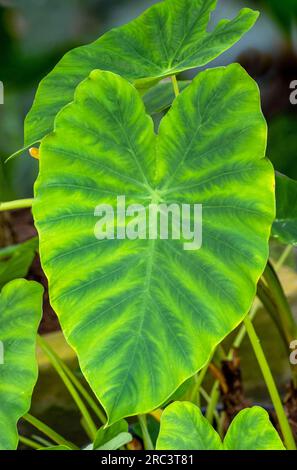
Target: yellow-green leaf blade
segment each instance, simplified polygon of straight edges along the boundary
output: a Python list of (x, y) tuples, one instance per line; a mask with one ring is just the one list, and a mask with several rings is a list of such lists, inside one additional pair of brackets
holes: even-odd
[(228, 430), (224, 440), (224, 450), (286, 450), (277, 432), (270, 421), (268, 413), (262, 408), (258, 406), (257, 406), (240, 411), (233, 420)]
[[(74, 103), (62, 110), (56, 121), (55, 132), (44, 139), (41, 146), (40, 171), (33, 210), (41, 241), (40, 248), (42, 263), (49, 280), (51, 302), (58, 315), (66, 337), (78, 354), (82, 370), (108, 414), (110, 423), (126, 416), (148, 412), (165, 402), (184, 381), (205, 365), (216, 345), (241, 322), (251, 305), (259, 278), (267, 262), (269, 233), (274, 214), (274, 175), (270, 164), (265, 161), (266, 126), (261, 113), (258, 89), (248, 75), (238, 65), (202, 73), (180, 96), (161, 124), (159, 137), (154, 136), (152, 120), (144, 113), (144, 106), (137, 91), (124, 79), (109, 72), (93, 71), (89, 79), (78, 87)], [(116, 209), (117, 195), (126, 195), (126, 205), (138, 203), (147, 206), (161, 191), (165, 202), (205, 204), (202, 248), (197, 251), (185, 251), (180, 240), (119, 239), (96, 240), (94, 234), (94, 208), (100, 203), (109, 203)], [(197, 107), (197, 95), (209, 104), (206, 115), (202, 99)], [(241, 123), (248, 123), (248, 127), (240, 132)], [(221, 211), (212, 211), (219, 204)]]
[(165, 409), (161, 417), (160, 430), (156, 446), (156, 450), (222, 450), (223, 446), (220, 437), (208, 421), (202, 414), (199, 408), (192, 403), (188, 402), (174, 402)]
[(258, 17), (258, 13), (246, 8), (241, 11), (234, 20), (222, 20), (212, 32), (206, 32), (210, 14), (216, 6), (216, 0), (166, 0), (153, 6), (143, 13), (140, 17), (121, 27), (113, 29), (91, 44), (74, 49), (65, 55), (49, 75), (43, 79), (39, 86), (33, 106), (26, 119), (25, 126), (25, 145), (39, 140), (52, 130), (55, 116), (62, 107), (73, 100), (75, 87), (94, 69), (108, 70), (118, 74), (133, 82), (137, 82), (137, 86), (141, 88), (161, 79), (184, 70), (205, 65), (237, 42), (253, 25)]

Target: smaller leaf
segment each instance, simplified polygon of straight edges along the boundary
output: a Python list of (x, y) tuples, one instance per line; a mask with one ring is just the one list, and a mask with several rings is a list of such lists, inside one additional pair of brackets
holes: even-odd
[(272, 231), (272, 235), (277, 238), (283, 243), (297, 245), (297, 181), (294, 180), (280, 173), (276, 172), (276, 218), (273, 224)]
[(204, 418), (199, 408), (190, 402), (174, 402), (165, 409), (161, 418), (160, 434), (157, 440), (156, 449), (159, 450), (222, 450), (222, 443), (218, 434), (213, 428), (207, 419)]
[(284, 446), (277, 432), (274, 428), (270, 421), (268, 413), (262, 408), (258, 406), (253, 406), (255, 407), (245, 409), (239, 412), (234, 419), (231, 424), (224, 440), (224, 450), (285, 450)]
[[(122, 433), (127, 434), (128, 432), (128, 424), (126, 420), (121, 420), (106, 428), (103, 426), (98, 430), (94, 441), (93, 448), (94, 450), (98, 450), (100, 447), (102, 450), (102, 446), (104, 446), (109, 443), (120, 434)], [(108, 450), (107, 446), (105, 449)], [(131, 439), (129, 440), (132, 440), (132, 436)]]
[[(166, 80), (159, 83), (155, 86), (149, 89), (142, 97), (145, 105), (146, 111), (148, 114), (153, 115), (161, 112), (165, 110), (170, 107), (175, 97), (173, 87), (171, 80), (166, 79)], [(179, 89), (181, 93), (192, 81), (178, 81)]]
[(0, 250), (0, 289), (6, 284), (14, 279), (21, 278), (26, 276), (34, 258), (36, 251), (38, 247), (38, 238), (36, 237), (25, 242), (20, 244), (7, 247)]
[(238, 413), (229, 428), (223, 444), (219, 435), (210, 424), (208, 420), (203, 416), (199, 408), (190, 402), (174, 402), (166, 408), (161, 417), (161, 426), (156, 448), (160, 450), (285, 450), (283, 444), (277, 432), (274, 428), (269, 419), (268, 413), (262, 408), (257, 406), (245, 409)]

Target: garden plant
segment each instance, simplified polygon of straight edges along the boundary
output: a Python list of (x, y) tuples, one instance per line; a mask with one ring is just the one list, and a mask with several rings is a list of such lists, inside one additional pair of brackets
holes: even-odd
[[(39, 160), (39, 174), (34, 187), (34, 198), (0, 203), (0, 212), (31, 208), (39, 236), (19, 245), (0, 249), (0, 335), (2, 360), (0, 366), (0, 450), (14, 450), (21, 444), (33, 449), (54, 450), (79, 450), (78, 446), (29, 412), (32, 394), (38, 377), (36, 346), (42, 349), (63, 381), (80, 412), (88, 450), (134, 449), (136, 435), (146, 450), (296, 450), (296, 424), (288, 412), (253, 323), (261, 304), (269, 314), (271, 324), (276, 325), (289, 357), (297, 337), (297, 325), (277, 273), (297, 242), (297, 182), (276, 172), (266, 153), (267, 125), (262, 113), (259, 87), (237, 62), (225, 67), (205, 68), (209, 63), (234, 45), (257, 22), (258, 12), (244, 7), (233, 20), (222, 20), (211, 30), (208, 25), (217, 0), (166, 0), (152, 6), (138, 18), (123, 26), (110, 30), (93, 43), (71, 50), (40, 83), (31, 109), (26, 118), (24, 148), (9, 157), (17, 159), (24, 150)], [(226, 408), (218, 406), (226, 386), (224, 368), (238, 359), (243, 338), (247, 335), (271, 400), (271, 414), (261, 406), (246, 405), (227, 420)], [(37, 249), (49, 284), (50, 302), (58, 317), (64, 337), (78, 357), (81, 375), (71, 368), (37, 331), (42, 315), (43, 288), (39, 283), (24, 279)], [(171, 221), (170, 213), (188, 207), (187, 224), (170, 223), (166, 236), (152, 229), (148, 210), (158, 205), (157, 220)], [(43, 435), (43, 440), (22, 434), (18, 427), (19, 420), (27, 422)], [(269, 258), (269, 243), (273, 238), (282, 244), (282, 251), (277, 263)], [(297, 367), (291, 363), (290, 394), (297, 400)], [(194, 80), (183, 80), (176, 77), (186, 71), (199, 68)], [(200, 243), (195, 247), (195, 233), (199, 205)], [(125, 217), (116, 212), (120, 196), (125, 203)], [(204, 382), (209, 372), (213, 378), (208, 390)], [(106, 217), (110, 208), (114, 209), (112, 222)]]

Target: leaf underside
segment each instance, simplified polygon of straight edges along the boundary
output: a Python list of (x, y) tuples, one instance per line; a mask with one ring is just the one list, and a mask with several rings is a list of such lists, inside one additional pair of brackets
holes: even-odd
[(206, 32), (210, 14), (216, 6), (217, 0), (167, 0), (153, 6), (143, 13), (140, 17), (121, 27), (113, 29), (92, 43), (72, 50), (65, 55), (53, 70), (40, 83), (33, 106), (28, 115), (25, 122), (25, 146), (39, 140), (52, 130), (55, 116), (62, 107), (73, 100), (75, 87), (95, 69), (107, 70), (118, 74), (135, 83), (140, 88), (146, 88), (153, 83), (173, 74), (189, 69), (205, 65), (236, 43), (254, 24), (258, 16), (258, 12), (245, 8), (232, 20), (222, 20), (212, 32)]
[(4, 286), (0, 295), (0, 340), (3, 346), (4, 358), (4, 363), (0, 365), (0, 421), (1, 425), (0, 440), (0, 450), (15, 450), (18, 442), (17, 421), (30, 409), (32, 391), (36, 383), (38, 371), (36, 357), (36, 337), (38, 325), (41, 318), (43, 289), (39, 284), (21, 279), (17, 279)]
[[(40, 173), (35, 188), (34, 217), (39, 234), (42, 264), (49, 280), (51, 304), (57, 313), (67, 340), (77, 352), (82, 370), (108, 414), (110, 424), (126, 416), (147, 412), (159, 406), (188, 378), (204, 366), (216, 345), (241, 322), (251, 305), (259, 278), (264, 269), (268, 255), (268, 241), (274, 214), (274, 173), (265, 155), (267, 129), (261, 110), (257, 85), (237, 64), (203, 72), (179, 96), (161, 122), (158, 137), (154, 134), (152, 118), (145, 114), (143, 103), (134, 87), (124, 79), (110, 72), (94, 71), (77, 89), (74, 102), (63, 109), (56, 118), (55, 131), (44, 139), (41, 146)], [(159, 194), (165, 203), (203, 204), (203, 244), (200, 250), (184, 252), (182, 240), (120, 240), (96, 240), (94, 234), (94, 207), (105, 202), (116, 208), (117, 195), (126, 195), (126, 205), (138, 203), (147, 206)]]

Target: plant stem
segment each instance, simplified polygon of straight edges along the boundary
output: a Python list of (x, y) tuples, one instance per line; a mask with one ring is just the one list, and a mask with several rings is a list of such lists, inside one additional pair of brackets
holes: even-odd
[(154, 450), (154, 446), (153, 446), (151, 438), (148, 430), (147, 423), (146, 415), (138, 415), (138, 418), (140, 425), (142, 433), (144, 446), (145, 450)]
[(48, 351), (52, 352), (51, 353), (51, 357), (49, 359), (54, 356), (66, 373), (73, 384), (84, 398), (94, 412), (97, 416), (102, 424), (106, 423), (106, 417), (104, 413), (97, 404), (96, 402), (77, 378), (75, 375), (63, 360), (60, 359), (55, 352), (47, 342), (47, 351), (43, 351), (48, 355)]
[(270, 369), (266, 358), (258, 337), (251, 321), (248, 314), (244, 320), (245, 327), (251, 343), (260, 368), (262, 372), (264, 379), (270, 395), (272, 402), (276, 412), (279, 423), (283, 436), (285, 444), (288, 450), (296, 450), (296, 446), (292, 432), (286, 415), (277, 389)]
[[(201, 396), (205, 399), (205, 400), (208, 405), (211, 401), (211, 398), (207, 392), (201, 386), (200, 391)], [(218, 411), (217, 411), (215, 407), (214, 410), (213, 414), (218, 426), (219, 426), (220, 422), (220, 419)]]
[[(244, 324), (242, 324), (240, 329), (238, 333), (233, 342), (232, 346), (229, 351), (228, 356), (228, 360), (232, 360), (233, 350), (235, 349), (239, 349), (246, 334), (246, 329)], [(261, 305), (261, 302), (256, 298), (250, 311), (249, 316), (251, 320), (253, 320), (255, 316)]]
[(40, 448), (40, 444), (37, 443), (30, 439), (23, 436), (19, 435), (19, 441), (27, 446), (32, 448), (36, 450)]
[(277, 273), (280, 268), (281, 268), (287, 259), (291, 252), (293, 248), (293, 245), (288, 245), (283, 251), (280, 257), (275, 265), (275, 269)]
[(97, 404), (96, 402), (77, 378), (73, 372), (70, 369), (61, 359), (57, 357), (55, 353), (53, 351), (53, 353), (57, 358), (59, 361), (61, 366), (64, 370), (73, 384), (84, 398), (94, 412), (97, 416), (102, 424), (106, 424), (106, 417), (104, 413)]
[(173, 86), (175, 97), (177, 97), (180, 93), (177, 80), (176, 77), (176, 75), (172, 75), (171, 78)]
[(97, 428), (92, 419), (90, 414), (85, 405), (81, 399), (77, 391), (68, 377), (56, 356), (46, 342), (42, 337), (38, 335), (37, 338), (37, 343), (46, 354), (50, 360), (53, 366), (64, 383), (76, 404), (81, 413), (84, 418), (89, 430), (89, 437), (94, 440), (97, 432)]
[(268, 262), (264, 272), (263, 277), (267, 284), (269, 294), (272, 300), (275, 304), (277, 308), (280, 318), (288, 343), (289, 344), (297, 338), (297, 326), (294, 319), (290, 306), (284, 292), (281, 284), (277, 275), (270, 262)]
[(190, 402), (191, 401), (196, 404), (200, 407), (200, 395), (199, 397), (200, 392), (200, 388), (208, 370), (209, 365), (212, 359), (213, 354), (207, 363), (204, 367), (200, 372), (198, 376), (196, 376), (196, 381), (191, 392), (190, 398)]
[(5, 211), (15, 210), (19, 209), (28, 208), (32, 207), (33, 199), (34, 198), (29, 198), (31, 199), (24, 199), (6, 202), (0, 202), (0, 212)]
[(33, 416), (28, 413), (27, 414), (23, 416), (23, 419), (29, 423), (48, 437), (54, 442), (60, 445), (64, 445), (71, 448), (71, 449), (75, 449), (78, 450), (78, 447), (76, 446), (72, 443), (68, 441), (62, 436), (60, 435), (48, 426)]
[(210, 397), (210, 401), (208, 405), (206, 413), (206, 417), (211, 424), (212, 424), (214, 415), (216, 410), (216, 406), (219, 398), (220, 393), (219, 388), (219, 381), (216, 380), (211, 391)]

